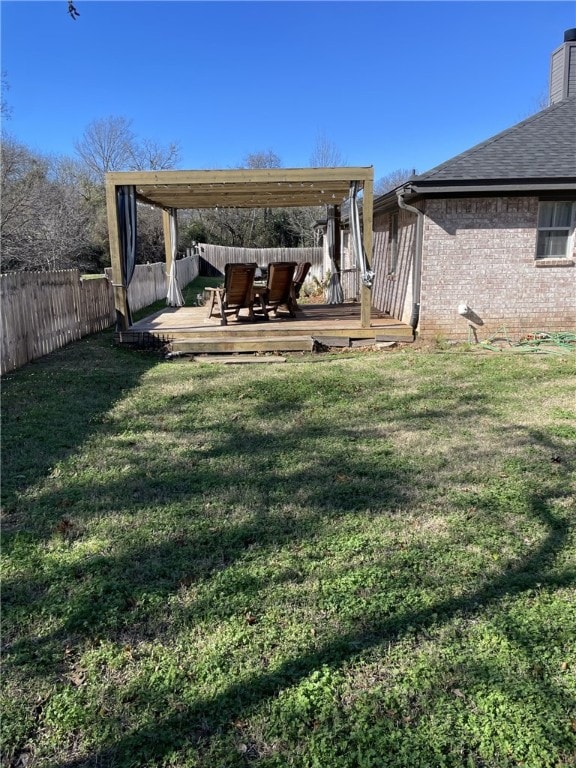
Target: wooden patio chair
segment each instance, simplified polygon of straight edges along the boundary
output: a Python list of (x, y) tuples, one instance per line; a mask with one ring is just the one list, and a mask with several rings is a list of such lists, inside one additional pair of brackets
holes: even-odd
[(293, 277), (296, 266), (296, 262), (274, 262), (269, 264), (268, 269), (267, 283), (265, 288), (258, 289), (259, 307), (268, 320), (270, 310), (273, 311), (276, 317), (279, 309), (284, 308), (287, 310), (291, 317), (295, 317), (296, 303), (294, 295)]
[(240, 310), (244, 308), (248, 309), (248, 318), (253, 321), (255, 319), (253, 310), (254, 294), (253, 286), (257, 264), (227, 263), (225, 267), (224, 286), (216, 288), (207, 288), (211, 295), (208, 304), (208, 318), (212, 317), (215, 312), (215, 303), (217, 303), (217, 309), (220, 316), (220, 325), (227, 325), (227, 315), (234, 314), (238, 319)]
[(296, 300), (299, 298), (301, 289), (311, 267), (311, 262), (301, 262), (296, 265), (294, 273), (293, 281), (294, 291), (294, 296)]

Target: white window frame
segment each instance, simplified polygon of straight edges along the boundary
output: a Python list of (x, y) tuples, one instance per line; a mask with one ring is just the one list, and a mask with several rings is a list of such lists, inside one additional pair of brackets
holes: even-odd
[[(566, 259), (571, 257), (573, 252), (576, 214), (576, 202), (572, 200), (539, 200), (537, 229), (536, 248), (535, 257), (536, 261), (542, 261), (548, 259)], [(540, 226), (540, 218), (541, 210), (543, 205), (558, 205), (561, 204), (570, 204), (571, 209), (568, 226)], [(539, 255), (541, 236), (545, 232), (551, 232), (566, 233), (566, 242), (563, 254)]]

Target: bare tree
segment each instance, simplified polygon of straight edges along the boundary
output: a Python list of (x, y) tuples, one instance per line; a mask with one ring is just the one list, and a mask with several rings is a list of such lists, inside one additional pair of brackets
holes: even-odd
[[(76, 145), (77, 158), (50, 158), (34, 152), (10, 137), (3, 137), (1, 170), (2, 196), (0, 207), (0, 232), (2, 239), (2, 266), (4, 270), (80, 268), (85, 271), (100, 271), (109, 261), (109, 251), (104, 176), (107, 171), (172, 167), (178, 156), (178, 147), (174, 142), (165, 147), (150, 140), (138, 141), (131, 127), (130, 121), (123, 117), (110, 117), (92, 122)], [(142, 211), (140, 217), (139, 238), (139, 261), (163, 259), (161, 216)]]
[(322, 133), (317, 136), (316, 144), (309, 160), (310, 167), (337, 167), (344, 164), (341, 152), (333, 142), (324, 135), (326, 134)]
[(146, 139), (131, 146), (129, 155), (130, 159), (130, 170), (163, 170), (173, 168), (179, 160), (180, 150), (179, 145), (173, 141), (166, 146), (163, 146), (152, 140)]
[(105, 173), (113, 171), (126, 170), (130, 168), (132, 154), (136, 139), (131, 127), (131, 121), (124, 117), (110, 116), (103, 119), (93, 121), (87, 126), (81, 139), (74, 144), (75, 150), (93, 181), (103, 182)]
[[(178, 161), (180, 149), (176, 141), (164, 146), (151, 139), (139, 139), (133, 130), (131, 121), (121, 116), (111, 116), (89, 123), (80, 140), (74, 144), (78, 159), (77, 166), (68, 168), (74, 173), (76, 190), (92, 206), (91, 240), (97, 249), (108, 250), (106, 208), (104, 178), (107, 172), (126, 170), (161, 170), (173, 168)], [(138, 261), (159, 260), (163, 258), (163, 250), (157, 246), (162, 237), (162, 224), (160, 218), (141, 211), (139, 216), (140, 224), (139, 230)]]
[(8, 82), (7, 75), (6, 71), (2, 70), (1, 75), (0, 108), (0, 115), (3, 120), (10, 119), (12, 112), (12, 108), (8, 104), (6, 100), (6, 94), (10, 87)]
[(23, 145), (5, 136), (2, 143), (2, 161), (1, 166), (2, 198), (0, 204), (0, 228), (2, 240), (2, 267), (4, 271), (29, 269), (42, 270), (81, 267), (88, 249), (87, 233), (90, 223), (90, 212), (70, 186), (60, 182), (54, 171), (53, 162), (48, 158), (35, 154)]
[(132, 121), (122, 116), (110, 116), (91, 122), (86, 128), (80, 140), (76, 141), (74, 145), (77, 154), (93, 181), (103, 182), (105, 173), (113, 171), (128, 170), (161, 170), (173, 168), (179, 159), (179, 146), (175, 141), (164, 146), (150, 139), (138, 139), (132, 128)]
[(280, 157), (270, 149), (269, 150), (252, 153), (245, 156), (243, 163), (240, 167), (250, 169), (263, 169), (282, 168), (282, 163)]
[(157, 262), (165, 260), (165, 250), (162, 220), (162, 213), (160, 209), (155, 207), (143, 204), (138, 204), (137, 251), (137, 263)]
[(533, 98), (531, 107), (528, 109), (520, 119), (523, 120), (527, 119), (533, 115), (547, 108), (551, 105), (548, 91), (543, 91), (537, 96)]
[(80, 259), (85, 270), (91, 272), (95, 271), (99, 272), (109, 264), (109, 249), (107, 215), (105, 193), (103, 185), (92, 180), (85, 167), (79, 159), (64, 156), (53, 160), (51, 166), (51, 174), (55, 182), (73, 196), (76, 207), (81, 209), (85, 217), (85, 224), (83, 242)]
[(101, 249), (96, 249), (87, 236), (91, 223), (90, 211), (76, 196), (73, 189), (50, 182), (46, 189), (42, 216), (37, 220), (36, 235), (36, 262), (43, 269), (50, 270), (68, 268), (77, 268), (83, 271), (92, 271), (94, 264), (103, 254)]
[(390, 172), (376, 181), (374, 187), (374, 194), (381, 195), (403, 184), (417, 174), (415, 169), (410, 170), (402, 168)]
[(47, 171), (47, 164), (45, 160), (34, 154), (23, 145), (10, 137), (4, 135), (1, 146), (1, 160), (0, 167), (2, 194), (0, 202), (0, 233), (2, 241), (3, 258), (10, 258), (18, 239), (18, 233), (25, 234), (38, 212), (38, 203), (41, 198), (41, 190), (45, 182)]
[(100, 120), (95, 120), (86, 127), (81, 139), (75, 142), (74, 148), (91, 179), (100, 183), (104, 182), (104, 175), (110, 171), (159, 171), (174, 167), (178, 161), (181, 147), (174, 141), (165, 146), (151, 139), (138, 139), (132, 128), (132, 121), (124, 117), (111, 115)]

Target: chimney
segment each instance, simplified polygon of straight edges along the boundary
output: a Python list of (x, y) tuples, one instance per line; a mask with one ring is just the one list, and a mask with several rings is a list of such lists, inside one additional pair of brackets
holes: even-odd
[(576, 27), (566, 31), (564, 35), (564, 43), (552, 53), (551, 59), (550, 76), (550, 90), (549, 95), (550, 101), (550, 105), (554, 104), (576, 95)]

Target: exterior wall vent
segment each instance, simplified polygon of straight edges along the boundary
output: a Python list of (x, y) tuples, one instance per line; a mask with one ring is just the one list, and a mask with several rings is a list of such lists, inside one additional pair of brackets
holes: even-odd
[(549, 93), (551, 105), (559, 102), (576, 95), (576, 28), (566, 30), (564, 37), (564, 43), (552, 53), (550, 71), (550, 88)]

